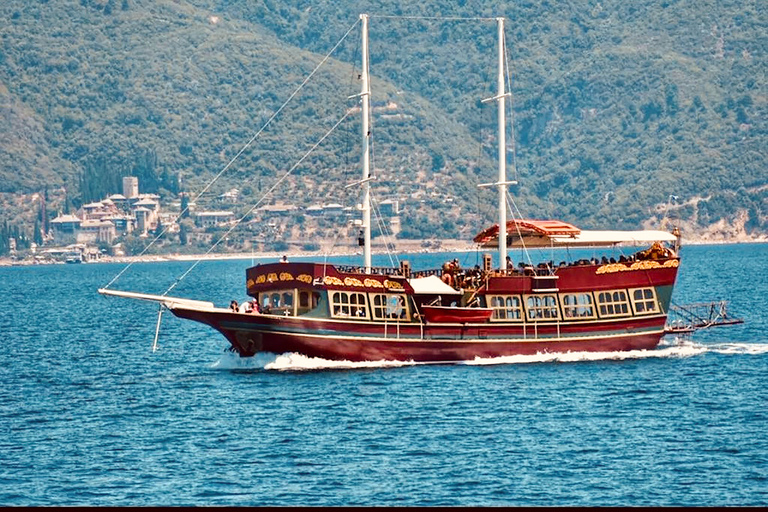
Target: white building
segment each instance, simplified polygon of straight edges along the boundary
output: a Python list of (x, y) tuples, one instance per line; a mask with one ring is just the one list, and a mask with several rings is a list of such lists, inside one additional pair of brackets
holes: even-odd
[(379, 203), (379, 208), (380, 214), (384, 217), (389, 217), (397, 215), (399, 212), (399, 202), (396, 200), (387, 199)]
[(98, 243), (102, 242), (111, 244), (116, 235), (115, 225), (111, 222), (106, 220), (83, 220), (80, 225), (79, 231), (77, 235), (77, 243)]
[(205, 212), (200, 212), (195, 214), (196, 223), (202, 227), (221, 226), (229, 224), (235, 221), (235, 214), (231, 211), (209, 211)]
[(61, 214), (49, 222), (53, 233), (54, 240), (56, 244), (69, 244), (76, 243), (79, 230), (82, 222), (80, 218), (74, 215), (67, 214), (63, 215)]

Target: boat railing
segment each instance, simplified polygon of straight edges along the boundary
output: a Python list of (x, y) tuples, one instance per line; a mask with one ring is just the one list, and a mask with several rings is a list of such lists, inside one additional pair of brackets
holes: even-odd
[(745, 322), (742, 318), (732, 317), (728, 311), (728, 302), (723, 300), (704, 303), (696, 303), (684, 305), (671, 305), (668, 314), (667, 322), (665, 328), (665, 333), (686, 333), (696, 331), (694, 330), (718, 326), (741, 324)]
[[(389, 276), (402, 276), (402, 269), (395, 267), (371, 267), (370, 274), (374, 275)], [(335, 265), (336, 270), (342, 273), (353, 274), (361, 274), (366, 273), (364, 267), (351, 265)]]
[[(604, 258), (600, 260), (596, 258), (575, 260), (570, 262), (563, 261), (558, 264), (552, 262), (535, 265), (523, 264), (505, 269), (494, 269), (484, 274), (496, 277), (509, 277), (518, 276), (543, 277), (555, 275), (556, 270), (563, 267), (584, 266), (591, 266), (612, 263), (630, 264), (640, 259), (633, 255), (629, 257), (621, 257), (617, 260), (613, 258)], [(426, 277), (434, 275), (441, 278), (444, 274), (449, 273), (454, 276), (474, 273), (476, 269), (455, 268), (448, 270), (444, 268), (438, 268), (413, 271), (409, 269), (405, 271), (402, 267), (371, 267), (370, 274), (375, 275), (413, 278)], [(338, 272), (350, 274), (364, 274), (365, 270), (362, 266), (348, 265), (336, 265)]]

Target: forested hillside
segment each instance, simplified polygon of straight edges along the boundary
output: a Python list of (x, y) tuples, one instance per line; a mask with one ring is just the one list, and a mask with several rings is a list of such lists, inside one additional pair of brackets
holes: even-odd
[[(495, 93), (495, 22), (424, 19), (505, 16), (513, 108), (507, 160), (521, 184), (510, 191), (524, 216), (558, 218), (585, 227), (637, 228), (658, 222), (665, 208), (690, 231), (702, 231), (724, 219), (755, 234), (768, 232), (768, 127), (766, 123), (766, 13), (760, 2), (651, 0), (474, 2), (438, 0), (411, 5), (398, 2), (271, 0), (5, 0), (0, 6), (2, 49), (0, 56), (0, 104), (4, 121), (0, 130), (0, 192), (5, 197), (63, 187), (74, 206), (117, 192), (122, 175), (140, 175), (143, 190), (172, 195), (184, 190), (195, 193), (226, 168), (209, 197), (236, 185), (255, 203), (357, 102), (360, 42), (356, 23), (360, 12), (371, 13), (371, 71), (373, 75), (375, 197), (401, 200), (403, 236), (459, 236), (468, 238), (494, 220), (493, 194), (475, 186), (495, 176), (495, 105), (479, 103)], [(359, 119), (353, 113), (269, 198), (304, 205), (332, 202), (350, 205), (360, 200), (346, 184), (359, 178)], [(341, 39), (330, 59), (228, 169), (226, 164), (250, 141)], [(4, 220), (22, 218), (8, 199), (0, 213)]]

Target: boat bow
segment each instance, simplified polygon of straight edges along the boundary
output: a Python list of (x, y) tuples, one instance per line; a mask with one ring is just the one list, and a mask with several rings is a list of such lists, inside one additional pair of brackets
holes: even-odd
[(204, 301), (159, 295), (148, 294), (124, 291), (106, 289), (102, 288), (97, 291), (101, 294), (104, 295), (156, 302), (160, 303), (169, 309), (173, 309), (177, 306), (204, 311), (205, 310), (212, 310), (216, 309), (214, 303), (208, 301)]

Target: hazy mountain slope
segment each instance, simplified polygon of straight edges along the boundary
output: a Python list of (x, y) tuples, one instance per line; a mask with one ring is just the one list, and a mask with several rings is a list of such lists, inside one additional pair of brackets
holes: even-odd
[[(223, 9), (239, 9), (245, 19), (261, 19), (286, 41), (304, 46), (323, 36), (320, 27), (335, 26), (352, 11), (430, 16), (507, 16), (516, 114), (517, 162), (523, 187), (517, 192), (535, 207), (527, 211), (532, 215), (553, 215), (576, 220), (588, 225), (607, 221), (632, 226), (650, 217), (675, 194), (682, 218), (694, 217), (704, 225), (741, 207), (749, 211), (753, 227), (766, 224), (766, 139), (766, 10), (756, 1), (537, 2), (429, 2), (405, 9), (400, 2), (343, 2), (312, 2), (292, 1), (277, 3), (230, 0), (217, 4)], [(482, 125), (472, 103), (456, 101), (466, 89), (463, 72), (478, 65), (449, 43), (434, 50), (439, 57), (426, 62), (441, 66), (453, 78), (449, 87), (433, 87), (434, 70), (417, 59), (399, 58), (402, 40), (427, 39), (428, 32), (408, 33), (421, 22), (408, 21), (391, 29), (391, 37), (381, 42), (388, 62), (376, 67), (405, 87), (438, 97), (438, 102), (477, 131)], [(433, 31), (441, 41), (457, 35), (467, 36), (485, 51), (492, 51), (493, 39), (482, 39), (464, 24), (448, 23)], [(700, 212), (683, 206), (691, 197), (708, 196)], [(395, 22), (375, 19), (371, 24), (386, 23), (389, 28)], [(542, 199), (544, 203), (533, 201), (526, 191)]]
[[(197, 190), (232, 158), (364, 12), (371, 12), (371, 69), (374, 76), (374, 102), (394, 101), (396, 108), (374, 116), (378, 194), (407, 199), (406, 222), (424, 231), (459, 229), (466, 236), (494, 218), (489, 195), (474, 186), (493, 177), (495, 107), (478, 101), (494, 94), (495, 27), (492, 20), (483, 23), (385, 18), (374, 15), (507, 17), (515, 129), (509, 159), (522, 184), (512, 192), (525, 216), (558, 217), (589, 227), (608, 224), (634, 228), (658, 213), (673, 194), (672, 214), (699, 227), (746, 213), (746, 228), (765, 230), (766, 222), (766, 14), (757, 1), (679, 1), (461, 2), (433, 1), (405, 7), (401, 2), (224, 0), (29, 1), (9, 0), (0, 5), (3, 43), (0, 96), (5, 126), (0, 131), (0, 188), (4, 191), (38, 191), (43, 183), (81, 187), (80, 200), (101, 192), (86, 183), (106, 174), (155, 173), (161, 185), (174, 190), (178, 176), (187, 190)], [(352, 65), (335, 61), (308, 86), (222, 180), (221, 188), (245, 181), (256, 195), (270, 186), (356, 102), (344, 98), (358, 92), (359, 31), (353, 30), (333, 57)], [(306, 204), (334, 199), (350, 204), (356, 199), (342, 186), (357, 177), (358, 148), (352, 145), (360, 129), (354, 116), (275, 194)], [(156, 154), (156, 163), (147, 164), (147, 153)]]

